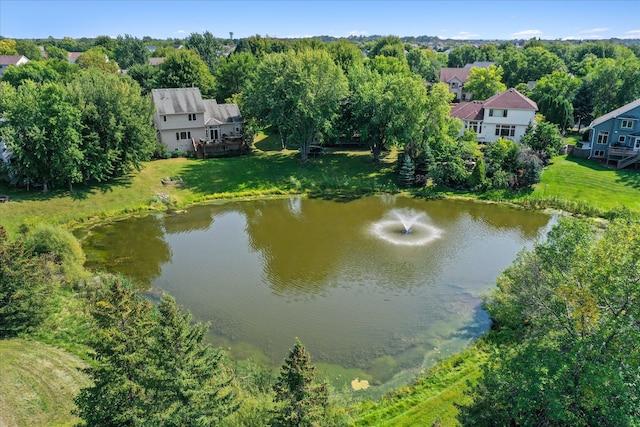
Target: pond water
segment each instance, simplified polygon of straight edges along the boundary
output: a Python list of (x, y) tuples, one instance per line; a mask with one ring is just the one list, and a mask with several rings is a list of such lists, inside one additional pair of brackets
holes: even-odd
[(376, 385), (406, 382), (416, 372), (439, 358), (462, 349), (489, 327), (489, 320), (481, 308), (481, 294), (487, 291), (501, 271), (512, 263), (519, 251), (545, 236), (555, 219), (546, 214), (494, 205), (452, 200), (426, 201), (385, 196), (365, 198), (345, 203), (297, 198), (243, 201), (216, 205), (196, 206), (183, 213), (134, 217), (84, 230), (81, 236), (90, 268), (130, 275), (154, 300), (163, 290), (170, 293), (200, 321), (209, 322), (211, 343), (226, 348), (237, 360), (249, 359), (279, 367), (298, 337), (311, 353), (313, 362), (337, 384), (358, 377)]

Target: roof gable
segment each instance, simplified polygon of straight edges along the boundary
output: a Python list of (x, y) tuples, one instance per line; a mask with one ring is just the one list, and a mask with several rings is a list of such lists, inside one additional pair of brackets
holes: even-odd
[(537, 112), (538, 108), (536, 103), (513, 88), (511, 88), (506, 91), (493, 96), (484, 101), (484, 108), (505, 109), (510, 109), (533, 110)]
[(170, 88), (166, 89), (152, 89), (152, 98), (156, 108), (156, 112), (160, 115), (182, 114), (193, 113), (205, 113), (205, 106), (199, 88)]
[(452, 106), (450, 116), (453, 117), (468, 121), (478, 120), (482, 120), (484, 118), (483, 105), (483, 101), (472, 101), (470, 102), (463, 102)]
[(610, 119), (615, 118), (628, 112), (640, 106), (640, 98), (608, 113), (593, 120), (589, 126), (591, 128), (600, 124)]
[(444, 67), (446, 68), (441, 68), (440, 73), (440, 82), (449, 82), (454, 79), (456, 79), (463, 83), (467, 81), (470, 73), (470, 69), (464, 68), (448, 68)]
[(25, 56), (21, 55), (0, 55), (0, 66), (17, 65), (28, 62), (29, 60)]
[(237, 104), (218, 104), (216, 100), (212, 99), (213, 100), (205, 100), (204, 104), (206, 112), (205, 117), (205, 125), (218, 125), (228, 123), (233, 123), (242, 122), (242, 119), (239, 108)]

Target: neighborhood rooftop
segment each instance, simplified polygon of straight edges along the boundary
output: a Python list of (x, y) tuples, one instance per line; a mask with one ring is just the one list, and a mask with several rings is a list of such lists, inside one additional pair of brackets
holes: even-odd
[[(589, 127), (590, 128), (594, 127), (612, 118), (615, 118), (619, 116), (640, 106), (640, 98), (634, 101), (623, 106), (593, 120)], [(631, 118), (640, 119), (640, 117), (628, 117)]]
[(511, 88), (506, 91), (493, 96), (484, 101), (484, 108), (505, 109), (537, 110), (538, 110), (537, 104), (533, 101), (523, 95), (514, 88)]
[(203, 113), (205, 108), (199, 88), (170, 88), (168, 89), (152, 89), (152, 96), (156, 108), (158, 115), (166, 115), (192, 113)]

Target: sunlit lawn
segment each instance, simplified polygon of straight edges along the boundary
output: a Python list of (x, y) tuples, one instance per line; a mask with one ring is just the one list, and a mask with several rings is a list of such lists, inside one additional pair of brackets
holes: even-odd
[[(277, 195), (304, 192), (312, 194), (332, 194), (338, 198), (341, 192), (369, 192), (387, 188), (393, 180), (392, 163), (373, 164), (368, 151), (334, 152), (301, 164), (297, 151), (267, 147), (265, 143), (257, 145), (267, 150), (256, 149), (252, 154), (238, 157), (207, 159), (202, 160), (179, 158), (144, 163), (142, 170), (111, 182), (88, 185), (75, 185), (71, 193), (68, 188), (54, 190), (44, 195), (38, 188), (27, 191), (0, 184), (0, 194), (7, 194), (12, 200), (7, 203), (0, 203), (0, 223), (12, 233), (16, 232), (22, 224), (43, 221), (51, 223), (77, 224), (125, 214), (165, 208), (157, 196), (169, 195), (177, 207), (215, 199)], [(184, 186), (164, 186), (160, 179), (165, 177), (181, 177), (184, 182)]]
[(564, 155), (555, 157), (550, 165), (544, 170), (541, 183), (536, 186), (533, 197), (555, 197), (562, 199), (589, 203), (605, 210), (624, 206), (634, 211), (640, 212), (640, 170), (617, 170), (608, 168), (601, 164), (591, 160), (581, 159)]

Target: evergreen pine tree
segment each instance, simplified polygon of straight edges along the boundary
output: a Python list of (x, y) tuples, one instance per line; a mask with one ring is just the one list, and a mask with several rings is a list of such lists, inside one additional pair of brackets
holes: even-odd
[(482, 157), (479, 157), (476, 162), (468, 181), (470, 187), (474, 189), (482, 189), (486, 182), (486, 168), (484, 160)]
[(408, 154), (405, 154), (399, 171), (398, 184), (401, 187), (407, 188), (413, 186), (415, 179), (415, 167), (413, 162)]
[(327, 384), (316, 382), (316, 368), (311, 363), (310, 354), (296, 337), (296, 343), (281, 369), (280, 374), (274, 387), (276, 408), (272, 422), (272, 427), (287, 427), (314, 426), (321, 425), (326, 416), (329, 403)]
[(107, 279), (103, 288), (98, 291), (91, 304), (90, 310), (95, 322), (95, 329), (90, 344), (95, 352), (94, 358), (96, 363), (87, 370), (95, 384), (81, 390), (75, 401), (78, 408), (76, 413), (83, 419), (88, 426), (124, 426), (143, 425), (147, 417), (146, 408), (146, 391), (141, 384), (148, 366), (147, 343), (151, 325), (151, 304), (147, 301), (142, 300), (131, 283), (120, 277)]
[(192, 317), (189, 312), (182, 314), (181, 309), (170, 295), (164, 294), (156, 312), (156, 320), (150, 333), (152, 338), (149, 354), (152, 359), (150, 365), (152, 369), (145, 381), (146, 389), (149, 395), (149, 403), (152, 407), (150, 412), (152, 424), (169, 426), (214, 425), (237, 409), (236, 395), (230, 388), (232, 377), (225, 369), (223, 353), (207, 344), (205, 340), (208, 328), (200, 323), (191, 324)]

